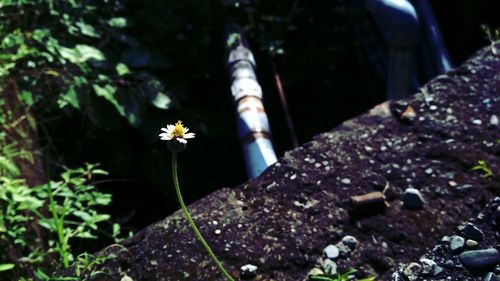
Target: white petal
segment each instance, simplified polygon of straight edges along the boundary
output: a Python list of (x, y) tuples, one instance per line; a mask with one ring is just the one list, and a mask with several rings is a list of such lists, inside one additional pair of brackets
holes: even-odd
[(179, 140), (179, 142), (184, 144), (187, 143), (187, 140), (186, 140), (182, 138), (176, 138), (178, 142)]
[(188, 133), (184, 135), (184, 138), (190, 139), (188, 138), (194, 138), (195, 136), (195, 134), (193, 133)]
[(167, 127), (167, 129), (171, 131), (172, 130), (175, 128), (175, 125), (168, 124)]
[(187, 127), (184, 127), (184, 133), (187, 133), (189, 130)]
[(168, 133), (169, 131), (169, 130), (165, 128), (161, 128), (161, 131)]

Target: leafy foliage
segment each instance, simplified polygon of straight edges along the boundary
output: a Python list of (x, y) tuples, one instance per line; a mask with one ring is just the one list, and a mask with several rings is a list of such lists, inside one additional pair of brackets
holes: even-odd
[[(96, 165), (87, 164), (85, 168), (71, 169), (66, 170), (61, 176), (62, 180), (56, 182), (52, 181), (36, 187), (28, 187), (23, 179), (17, 179), (6, 177), (0, 177), (0, 245), (4, 246), (0, 248), (0, 272), (17, 269), (13, 276), (28, 278), (36, 277), (41, 280), (50, 280), (46, 272), (51, 272), (60, 267), (66, 268), (72, 266), (79, 268), (76, 272), (80, 273), (83, 269), (81, 268), (82, 259), (87, 261), (87, 265), (83, 268), (87, 270), (98, 261), (89, 261), (89, 256), (81, 255), (75, 259), (70, 246), (71, 240), (75, 238), (84, 239), (95, 239), (99, 223), (109, 220), (110, 216), (99, 212), (99, 207), (109, 205), (111, 201), (111, 196), (97, 191), (90, 183), (95, 175), (106, 175), (105, 171), (98, 169)], [(48, 240), (44, 237), (38, 225), (47, 230), (50, 235)], [(83, 280), (81, 279), (66, 279), (70, 280)], [(112, 235), (118, 236), (119, 232)]]
[[(91, 98), (91, 95), (101, 97), (115, 108), (117, 113), (126, 118), (134, 127), (142, 123), (142, 108), (153, 98), (164, 93), (150, 88), (151, 92), (146, 92), (140, 86), (142, 82), (133, 79), (131, 70), (122, 62), (122, 58), (113, 52), (117, 49), (125, 49), (134, 40), (122, 32), (128, 25), (128, 19), (116, 16), (122, 8), (119, 0), (111, 4), (107, 0), (81, 1), (68, 1), (31, 0), (13, 1), (3, 1), (0, 7), (0, 17), (7, 20), (0, 23), (0, 33), (3, 39), (0, 43), (0, 81), (12, 77), (22, 93), (24, 99), (35, 106), (44, 107), (56, 105), (62, 109), (77, 109), (92, 115), (98, 114), (88, 108), (103, 100)], [(90, 116), (97, 123), (100, 119), (96, 116)], [(143, 82), (159, 81), (152, 78)], [(160, 109), (170, 109), (163, 105)]]

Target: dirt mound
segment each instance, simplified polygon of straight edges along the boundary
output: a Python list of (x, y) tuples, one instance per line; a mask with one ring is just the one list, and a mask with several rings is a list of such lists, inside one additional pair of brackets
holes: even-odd
[[(288, 153), (258, 178), (234, 188), (224, 188), (194, 203), (189, 207), (202, 233), (233, 276), (239, 276), (240, 267), (246, 264), (257, 265), (257, 275), (253, 280), (303, 280), (309, 271), (315, 267), (342, 272), (351, 267), (356, 268), (358, 276), (376, 275), (378, 280), (390, 280), (392, 273), (402, 265), (417, 260), (428, 251), (445, 235), (452, 233), (464, 221), (477, 215), (498, 192), (500, 187), (500, 87), (500, 59), (494, 57), (486, 47), (460, 67), (431, 81), (412, 97), (392, 104), (383, 104), (366, 114), (345, 122), (330, 132), (319, 135), (312, 141)], [(104, 266), (109, 275), (100, 275), (100, 280), (119, 280), (126, 274), (134, 280), (224, 280), (197, 240), (179, 211), (164, 220), (145, 229), (123, 243), (123, 247), (111, 246), (103, 252), (117, 255)], [(481, 159), (494, 175), (486, 177), (486, 171), (473, 170)]]

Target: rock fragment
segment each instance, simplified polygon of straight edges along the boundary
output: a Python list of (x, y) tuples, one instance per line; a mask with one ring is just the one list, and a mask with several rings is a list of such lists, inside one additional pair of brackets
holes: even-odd
[(463, 265), (468, 268), (474, 270), (478, 270), (490, 268), (496, 266), (499, 261), (500, 256), (498, 251), (494, 248), (466, 251), (460, 254), (459, 258)]
[(462, 237), (457, 235), (453, 235), (450, 240), (449, 247), (452, 253), (459, 253), (463, 250), (465, 243), (465, 239)]
[(408, 209), (412, 209), (414, 210), (423, 208), (425, 201), (419, 190), (418, 190), (414, 188), (408, 188), (404, 191), (403, 196), (403, 206)]
[(405, 111), (401, 114), (401, 118), (403, 121), (412, 122), (416, 117), (416, 113), (414, 109), (410, 106), (408, 106)]
[(497, 115), (492, 115), (490, 118), (490, 125), (494, 126), (498, 126), (500, 123), (500, 121)]
[(420, 274), (427, 276), (436, 276), (440, 274), (443, 270), (443, 268), (438, 265), (437, 264), (434, 260), (426, 258), (422, 258), (420, 259), (420, 263), (422, 266), (422, 273)]
[(355, 237), (350, 235), (347, 235), (343, 237), (341, 241), (342, 241), (342, 243), (349, 247), (352, 250), (354, 250), (356, 247), (358, 243), (358, 241)]
[(467, 224), (459, 226), (459, 230), (466, 238), (478, 241), (480, 241), (483, 239), (484, 235), (482, 231), (474, 225), (470, 223), (467, 223)]
[(122, 281), (134, 281), (131, 277), (126, 274), (119, 280)]
[(257, 275), (257, 271), (258, 267), (252, 264), (246, 264), (240, 267), (240, 277), (243, 279), (252, 279), (256, 277)]
[(332, 260), (327, 258), (328, 259), (323, 260), (322, 265), (323, 270), (326, 274), (333, 275), (337, 274), (337, 264), (333, 261)]
[(336, 259), (339, 255), (339, 250), (337, 246), (331, 244), (324, 248), (323, 253), (328, 259)]
[(417, 280), (422, 271), (422, 267), (420, 264), (413, 262), (409, 264), (404, 268), (403, 273), (409, 281), (413, 281)]

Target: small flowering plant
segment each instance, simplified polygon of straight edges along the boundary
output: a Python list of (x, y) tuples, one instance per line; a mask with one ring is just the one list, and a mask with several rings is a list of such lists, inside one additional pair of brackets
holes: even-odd
[(222, 272), (228, 281), (235, 281), (226, 270), (222, 264), (217, 258), (201, 234), (194, 222), (183, 200), (179, 185), (177, 173), (177, 154), (185, 149), (187, 143), (187, 139), (191, 139), (195, 137), (195, 133), (188, 133), (189, 129), (183, 125), (181, 121), (179, 121), (174, 125), (170, 124), (165, 128), (161, 128), (162, 133), (159, 134), (160, 139), (167, 141), (167, 146), (172, 152), (172, 171), (174, 184), (179, 203), (184, 214), (189, 224), (195, 233), (197, 237), (221, 272)]
[(168, 146), (170, 150), (174, 152), (178, 152), (183, 151), (187, 143), (187, 139), (195, 138), (195, 133), (188, 133), (189, 130), (186, 126), (185, 128), (180, 120), (174, 125), (168, 123), (167, 128), (161, 128), (162, 133), (159, 135), (161, 140), (166, 140)]

